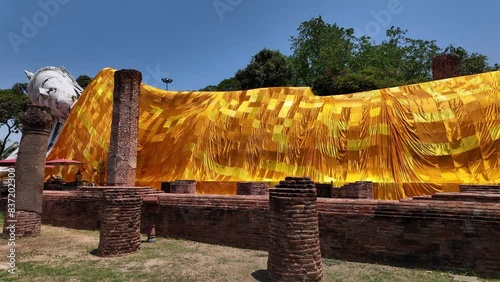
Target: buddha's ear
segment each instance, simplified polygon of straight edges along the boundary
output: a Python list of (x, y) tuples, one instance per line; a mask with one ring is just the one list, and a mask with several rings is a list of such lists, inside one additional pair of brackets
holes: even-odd
[(40, 96), (41, 94), (44, 98), (48, 98), (49, 96), (49, 89), (40, 87), (39, 90)]
[(35, 74), (26, 70), (24, 70), (25, 73), (29, 80), (30, 79), (34, 76), (34, 75)]

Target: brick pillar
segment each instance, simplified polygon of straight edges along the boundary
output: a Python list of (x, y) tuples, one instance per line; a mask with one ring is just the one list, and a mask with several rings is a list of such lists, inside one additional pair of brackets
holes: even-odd
[(318, 216), (317, 209), (317, 199), (315, 185), (309, 178), (300, 178), (288, 177), (274, 188), (269, 190), (269, 195), (270, 220), (269, 229), (270, 243), (268, 261), (268, 271), (270, 281), (320, 281), (323, 275), (320, 249)]
[(373, 183), (369, 181), (357, 181), (354, 183), (350, 183), (343, 186), (339, 189), (337, 189), (338, 195), (337, 193), (336, 198), (340, 198), (363, 199), (373, 199)]
[(141, 214), (142, 198), (140, 192), (140, 188), (131, 188), (118, 187), (103, 190), (103, 197), (102, 206), (100, 214), (100, 237), (97, 255), (103, 257), (118, 256), (123, 255), (137, 251), (140, 246), (140, 234)]
[(107, 186), (135, 186), (137, 153), (139, 104), (140, 86), (142, 79), (141, 73), (135, 70), (120, 70), (115, 72), (114, 77), (113, 108), (110, 144), (108, 158)]
[(237, 195), (268, 195), (268, 190), (269, 186), (267, 183), (263, 182), (237, 182)]
[(7, 205), (7, 210), (4, 220), (4, 235), (7, 236), (6, 227), (15, 228), (16, 237), (20, 237), (39, 236), (41, 229), (41, 220), (45, 163), (49, 133), (51, 126), (52, 119), (49, 108), (33, 105), (28, 105), (27, 109), (21, 118), (23, 128), (15, 170), (15, 209), (14, 213)]
[(437, 80), (442, 79), (454, 77), (461, 76), (460, 63), (460, 58), (456, 56), (452, 55), (439, 55), (434, 58), (432, 62), (432, 70), (433, 80)]
[(196, 181), (194, 180), (176, 180), (171, 183), (170, 188), (170, 193), (189, 194), (195, 194), (196, 192)]
[(317, 192), (317, 197), (326, 198), (332, 198), (332, 196), (334, 192), (332, 192), (333, 186), (333, 184), (331, 183), (315, 183), (316, 188)]

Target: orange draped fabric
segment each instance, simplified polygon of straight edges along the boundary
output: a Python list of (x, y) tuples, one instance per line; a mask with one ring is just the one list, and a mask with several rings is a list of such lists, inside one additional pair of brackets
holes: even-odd
[[(235, 194), (235, 181), (260, 181), (277, 182), (287, 176), (308, 176), (317, 182), (332, 182), (336, 185), (362, 180), (374, 182), (376, 199), (395, 199), (444, 191), (457, 191), (460, 183), (500, 183), (500, 72), (487, 73), (345, 95), (315, 97), (310, 88), (302, 87), (265, 88), (243, 91), (219, 92), (182, 92), (166, 91), (143, 84), (141, 89), (139, 123), (137, 174), (137, 185), (160, 188), (160, 182), (181, 179), (191, 179), (208, 183), (198, 187), (198, 193)], [(64, 127), (59, 139), (47, 159), (71, 158), (83, 161), (83, 178), (96, 182), (99, 177), (104, 178), (110, 137), (114, 69), (104, 69), (98, 74), (80, 97)], [(67, 166), (63, 172), (64, 178), (73, 179), (76, 168)], [(219, 190), (214, 182), (221, 182)]]

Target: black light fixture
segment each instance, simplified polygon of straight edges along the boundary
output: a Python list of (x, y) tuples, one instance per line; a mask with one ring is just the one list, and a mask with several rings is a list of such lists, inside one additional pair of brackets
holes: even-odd
[(82, 174), (80, 170), (77, 170), (77, 171), (75, 175), (76, 185), (79, 186), (80, 182), (82, 179)]
[(173, 79), (169, 78), (162, 78), (162, 80), (166, 85), (166, 90), (168, 90), (168, 85), (173, 82)]

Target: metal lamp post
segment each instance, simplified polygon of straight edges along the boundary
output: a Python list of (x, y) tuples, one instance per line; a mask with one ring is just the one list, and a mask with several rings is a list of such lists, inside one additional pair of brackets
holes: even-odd
[(169, 78), (162, 78), (162, 80), (166, 85), (166, 90), (168, 90), (168, 85), (173, 82), (173, 79)]

